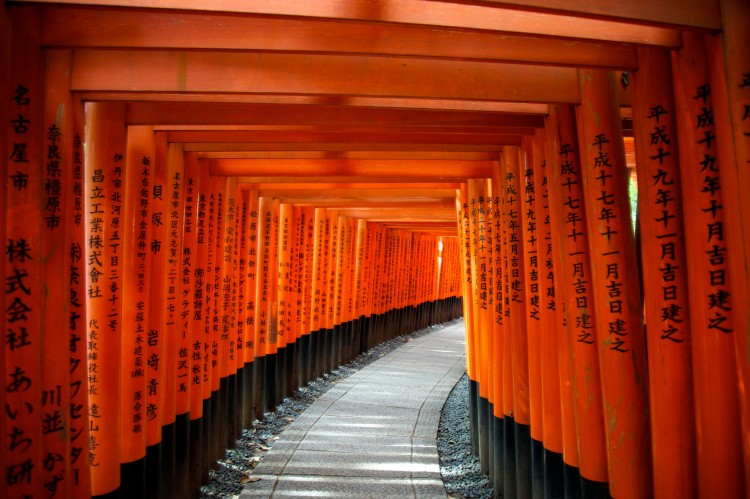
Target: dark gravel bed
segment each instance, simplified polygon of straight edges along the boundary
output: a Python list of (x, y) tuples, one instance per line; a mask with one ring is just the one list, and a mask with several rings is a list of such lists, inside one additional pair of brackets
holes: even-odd
[(479, 459), (472, 454), (469, 427), (469, 412), (468, 408), (469, 392), (468, 375), (464, 375), (453, 388), (443, 407), (438, 432), (438, 449), (441, 473), (446, 490), (450, 497), (460, 499), (467, 498), (490, 498), (495, 497), (495, 491), (491, 488), (487, 477), (481, 473)]
[(241, 437), (237, 440), (235, 448), (227, 450), (225, 459), (218, 460), (216, 467), (209, 472), (209, 483), (201, 487), (201, 498), (238, 498), (245, 484), (253, 479), (249, 475), (278, 438), (279, 434), (319, 397), (334, 385), (372, 362), (389, 353), (410, 340), (438, 330), (456, 322), (452, 322), (441, 326), (434, 326), (406, 335), (398, 337), (383, 343), (362, 354), (352, 361), (323, 376), (297, 391), (292, 397), (285, 398), (274, 413), (265, 413), (262, 420), (255, 420), (252, 427), (243, 429)]

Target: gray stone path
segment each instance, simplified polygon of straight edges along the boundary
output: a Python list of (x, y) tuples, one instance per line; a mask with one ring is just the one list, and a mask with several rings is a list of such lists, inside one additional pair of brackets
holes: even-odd
[(318, 399), (284, 431), (252, 475), (261, 480), (246, 485), (240, 499), (261, 498), (337, 497), (347, 498), (446, 498), (446, 493), (441, 479), (436, 442), (441, 409), (452, 388), (465, 371), (464, 327), (462, 322), (410, 341), (342, 381)]

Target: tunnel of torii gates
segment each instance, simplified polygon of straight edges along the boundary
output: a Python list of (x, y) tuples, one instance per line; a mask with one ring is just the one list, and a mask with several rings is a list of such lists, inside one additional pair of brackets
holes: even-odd
[[(554, 0), (464, 2), (403, 0), (294, 2), (165, 0), (152, 10), (146, 1), (5, 2), (2, 7), (2, 135), (2, 312), (0, 497), (195, 497), (210, 468), (242, 430), (296, 389), (385, 339), (461, 317), (465, 320), (473, 447), (498, 494), (505, 497), (750, 498), (750, 457), (748, 249), (750, 241), (750, 3), (744, 0), (558, 2)], [(637, 183), (637, 216), (633, 224), (628, 187)]]

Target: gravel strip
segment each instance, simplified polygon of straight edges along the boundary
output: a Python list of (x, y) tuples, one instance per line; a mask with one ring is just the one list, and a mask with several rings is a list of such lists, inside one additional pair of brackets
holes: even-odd
[(262, 420), (255, 420), (251, 428), (243, 429), (241, 437), (237, 440), (235, 448), (227, 450), (225, 459), (218, 460), (216, 467), (209, 472), (209, 483), (201, 487), (200, 498), (215, 498), (234, 499), (239, 497), (245, 483), (253, 480), (249, 475), (278, 438), (279, 434), (319, 397), (340, 381), (411, 340), (459, 322), (461, 319), (438, 326), (434, 326), (406, 335), (398, 337), (378, 345), (346, 364), (301, 388), (291, 397), (284, 399), (275, 412), (265, 413)]
[(490, 486), (488, 478), (482, 474), (478, 457), (473, 455), (471, 448), (468, 402), (469, 398), (469, 383), (467, 375), (464, 375), (453, 388), (443, 407), (438, 432), (438, 449), (442, 478), (449, 497), (461, 499), (466, 498), (490, 498), (495, 497), (494, 491)]

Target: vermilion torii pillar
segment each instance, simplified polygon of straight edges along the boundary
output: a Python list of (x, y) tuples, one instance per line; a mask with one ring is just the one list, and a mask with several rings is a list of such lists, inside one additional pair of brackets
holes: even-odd
[(599, 349), (607, 441), (610, 493), (616, 497), (643, 497), (651, 494), (652, 482), (648, 405), (646, 353), (642, 306), (627, 190), (627, 178), (618, 105), (616, 74), (599, 70), (578, 70), (582, 104), (579, 108), (580, 126), (581, 174), (589, 237), (592, 278), (591, 282), (597, 319), (596, 336)]

